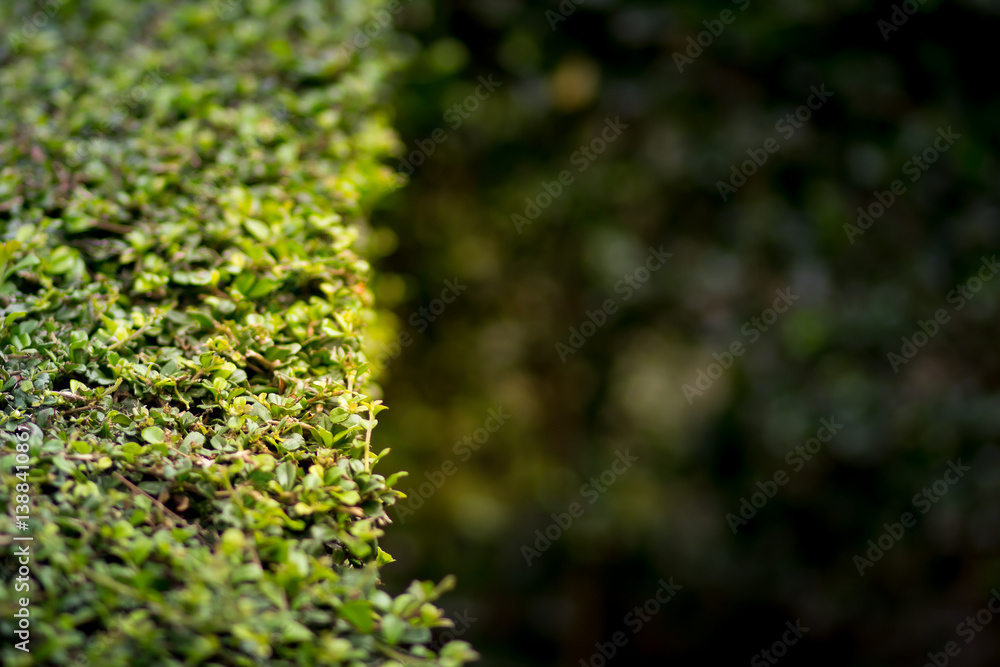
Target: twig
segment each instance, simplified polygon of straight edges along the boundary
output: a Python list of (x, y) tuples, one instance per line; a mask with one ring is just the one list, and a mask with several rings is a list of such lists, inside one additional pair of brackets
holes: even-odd
[(69, 400), (81, 401), (85, 401), (89, 400), (85, 397), (68, 391), (51, 391), (50, 393), (60, 396)]
[(109, 350), (113, 350), (135, 339), (147, 330), (152, 322), (150, 320), (145, 323), (137, 330), (125, 338), (115, 343), (107, 348)]
[(374, 425), (374, 413), (371, 405), (369, 405), (369, 426), (366, 432), (365, 445), (365, 470), (370, 472), (370, 448), (371, 436)]
[(268, 360), (257, 352), (253, 350), (248, 350), (245, 356), (249, 358), (254, 358), (266, 368), (270, 371), (273, 372), (277, 365), (277, 364)]
[(131, 233), (135, 229), (121, 225), (120, 225), (103, 220), (98, 220), (92, 225), (96, 228), (124, 235)]
[(133, 491), (143, 494), (147, 497), (166, 514), (183, 525), (190, 526), (184, 519), (168, 508), (156, 498), (141, 489), (122, 475), (116, 471), (113, 476), (122, 482)]
[(62, 414), (65, 416), (77, 414), (82, 412), (86, 412), (88, 410), (95, 409), (90, 405), (74, 408), (63, 412)]
[(107, 348), (109, 350), (113, 350), (135, 339), (142, 334), (157, 320), (162, 318), (166, 312), (174, 308), (178, 304), (174, 303), (164, 308), (158, 313), (150, 315), (146, 322), (134, 332), (122, 340), (115, 343)]

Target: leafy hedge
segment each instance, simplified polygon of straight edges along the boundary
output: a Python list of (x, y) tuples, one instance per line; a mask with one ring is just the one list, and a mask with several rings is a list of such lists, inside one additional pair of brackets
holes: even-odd
[[(371, 437), (381, 405), (360, 345), (363, 325), (372, 318), (368, 263), (360, 256), (366, 236), (365, 213), (371, 201), (394, 187), (397, 179), (379, 162), (398, 142), (379, 111), (377, 94), (395, 58), (374, 41), (364, 48), (338, 48), (374, 15), (376, 2), (307, 0), (181, 1), (3, 2), (0, 54), (0, 382), (0, 538), (7, 553), (0, 596), (1, 657), (4, 665), (460, 665), (478, 656), (462, 641), (431, 652), (431, 628), (451, 625), (432, 603), (450, 584), (415, 583), (395, 599), (379, 588), (379, 567), (393, 559), (377, 547), (400, 474), (378, 475)], [(31, 575), (15, 586), (22, 565)]]

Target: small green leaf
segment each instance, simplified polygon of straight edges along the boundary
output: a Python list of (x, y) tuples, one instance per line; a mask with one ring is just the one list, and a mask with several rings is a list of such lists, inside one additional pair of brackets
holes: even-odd
[(404, 620), (395, 615), (389, 614), (382, 619), (382, 633), (388, 643), (392, 645), (396, 645), (406, 628), (407, 624)]
[(4, 321), (4, 326), (9, 326), (14, 320), (18, 319), (27, 315), (27, 313), (23, 311), (17, 311), (9, 313), (5, 316)]
[(275, 473), (276, 479), (281, 487), (287, 491), (292, 489), (295, 483), (298, 469), (296, 465), (290, 461), (285, 461), (276, 469)]
[(234, 569), (231, 576), (231, 582), (235, 584), (250, 581), (255, 581), (259, 579), (263, 576), (263, 572), (261, 566), (256, 563), (248, 563)]
[(313, 633), (305, 626), (298, 622), (290, 619), (282, 628), (282, 634), (284, 639), (288, 642), (292, 643), (312, 641), (315, 637)]
[(143, 447), (137, 443), (133, 442), (129, 442), (122, 445), (122, 450), (126, 455), (133, 456), (143, 453)]
[(267, 278), (259, 278), (254, 284), (246, 296), (251, 299), (256, 299), (265, 296), (275, 290), (281, 285), (280, 281), (274, 280)]
[(384, 551), (379, 547), (377, 550), (377, 565), (381, 567), (381, 566), (395, 562), (396, 562), (394, 558), (388, 553)]
[(269, 239), (271, 234), (269, 227), (261, 221), (253, 219), (245, 219), (244, 223), (250, 233), (260, 241), (265, 241)]
[(281, 446), (288, 451), (293, 451), (298, 449), (303, 446), (304, 442), (302, 435), (295, 433), (293, 433), (281, 440)]
[(142, 429), (142, 436), (148, 443), (155, 444), (164, 443), (164, 433), (162, 429), (155, 426)]
[(374, 627), (373, 613), (371, 603), (366, 600), (353, 600), (344, 603), (338, 610), (338, 615), (345, 619), (364, 633), (371, 633)]

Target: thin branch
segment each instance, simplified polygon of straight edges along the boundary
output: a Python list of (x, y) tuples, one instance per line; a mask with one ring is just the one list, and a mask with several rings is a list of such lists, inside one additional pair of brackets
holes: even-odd
[(371, 436), (374, 425), (374, 413), (371, 405), (368, 406), (369, 418), (369, 426), (366, 432), (365, 445), (365, 470), (369, 472), (371, 471), (370, 463), (371, 441)]
[(118, 234), (125, 235), (134, 231), (134, 229), (126, 226), (120, 225), (103, 220), (99, 220), (94, 223), (94, 227), (107, 231), (110, 231)]
[(69, 400), (80, 401), (85, 401), (89, 400), (85, 397), (68, 391), (50, 391), (49, 393), (65, 398)]
[(122, 340), (115, 343), (106, 349), (113, 350), (135, 339), (141, 335), (157, 320), (163, 317), (165, 313), (176, 307), (176, 302), (165, 307), (158, 313), (149, 316), (146, 322), (134, 332)]
[(116, 471), (113, 475), (117, 479), (122, 482), (133, 491), (146, 496), (158, 507), (166, 514), (184, 526), (191, 526), (188, 522), (168, 508), (156, 498), (141, 489), (122, 475)]

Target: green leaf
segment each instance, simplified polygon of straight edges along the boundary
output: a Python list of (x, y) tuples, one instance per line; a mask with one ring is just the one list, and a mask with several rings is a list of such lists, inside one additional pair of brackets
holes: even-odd
[(251, 299), (255, 299), (263, 297), (272, 292), (280, 286), (282, 282), (266, 278), (259, 278), (254, 284), (246, 296)]
[(461, 640), (452, 640), (442, 648), (440, 655), (441, 659), (449, 661), (456, 665), (479, 660), (481, 656), (466, 642)]
[(315, 637), (314, 633), (302, 624), (293, 620), (288, 620), (282, 628), (282, 636), (288, 642), (292, 643), (307, 642), (312, 641)]
[(270, 228), (262, 222), (254, 219), (249, 218), (244, 220), (244, 223), (249, 232), (260, 241), (267, 241), (271, 235)]
[(93, 451), (92, 447), (89, 443), (82, 441), (73, 441), (72, 444), (73, 449), (77, 452), (81, 454), (89, 454)]
[(4, 319), (4, 325), (5, 327), (9, 326), (12, 322), (18, 319), (27, 315), (26, 311), (16, 311), (7, 314)]
[(111, 418), (111, 422), (112, 421), (120, 426), (132, 426), (132, 418), (119, 412), (118, 412)]
[(392, 645), (396, 645), (408, 625), (404, 620), (394, 614), (389, 614), (382, 618), (382, 633), (388, 643)]
[(354, 600), (343, 603), (337, 611), (339, 616), (345, 619), (364, 633), (371, 633), (374, 627), (373, 610), (370, 602), (366, 600)]
[(286, 461), (278, 466), (275, 472), (275, 477), (282, 489), (289, 491), (294, 487), (298, 470), (298, 468), (292, 461)]
[(306, 443), (301, 435), (297, 433), (293, 433), (281, 439), (281, 446), (288, 451), (293, 451), (302, 447)]
[(233, 570), (231, 577), (231, 583), (236, 584), (252, 581), (258, 581), (263, 575), (263, 571), (260, 565), (256, 563), (247, 563)]
[(330, 431), (327, 430), (320, 427), (314, 427), (313, 431), (319, 438), (322, 443), (327, 447), (332, 446), (334, 440), (333, 436)]
[(164, 443), (164, 431), (159, 427), (153, 426), (142, 429), (142, 436), (148, 443), (155, 444)]
[(9, 268), (5, 270), (0, 278), (4, 280), (15, 273), (29, 267), (34, 266), (40, 263), (39, 258), (34, 255), (29, 255), (19, 261)]
[(133, 442), (127, 442), (122, 446), (122, 450), (126, 455), (131, 456), (140, 455), (143, 451), (143, 447), (137, 443)]
[(73, 267), (75, 262), (77, 251), (67, 246), (59, 246), (53, 251), (49, 257), (49, 270), (52, 274), (59, 275), (69, 272)]

